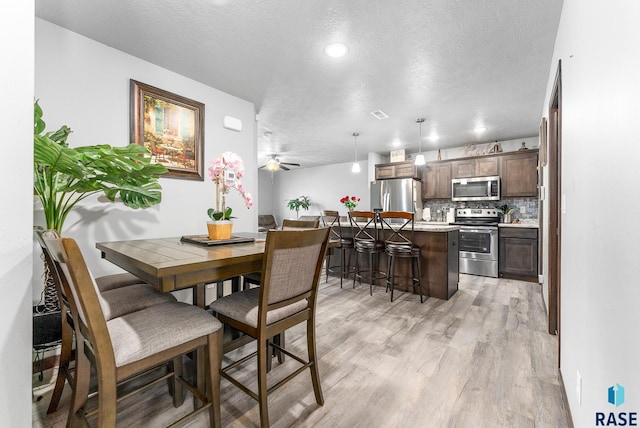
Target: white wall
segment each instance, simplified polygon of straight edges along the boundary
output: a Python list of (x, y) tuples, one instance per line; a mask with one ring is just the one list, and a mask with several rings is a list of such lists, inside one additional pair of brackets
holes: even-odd
[[(254, 208), (247, 210), (237, 192), (231, 192), (227, 205), (234, 207), (234, 230), (257, 231), (257, 204), (258, 194), (255, 113), (253, 104), (227, 94), (86, 38), (40, 19), (36, 19), (35, 59), (36, 64), (35, 95), (40, 101), (48, 129), (53, 130), (64, 124), (68, 125), (73, 131), (68, 141), (71, 146), (95, 144), (127, 145), (130, 141), (129, 126), (130, 78), (205, 103), (205, 181), (185, 180), (162, 178), (163, 200), (160, 205), (144, 210), (132, 210), (121, 204), (102, 203), (95, 198), (76, 207), (66, 221), (63, 233), (77, 239), (95, 275), (117, 272), (118, 268), (100, 258), (94, 242), (110, 240), (176, 236), (206, 233), (207, 209), (215, 204), (214, 185), (208, 178), (206, 170), (212, 158), (228, 150), (238, 153), (245, 162), (246, 172), (243, 183), (256, 199)], [(243, 131), (235, 132), (222, 128), (222, 121), (225, 114), (243, 120)], [(34, 299), (38, 300), (41, 281), (37, 273), (34, 277)], [(40, 268), (39, 252), (34, 251), (35, 269)], [(40, 223), (42, 214), (36, 205), (36, 224)]]
[[(561, 370), (575, 427), (595, 426), (595, 412), (640, 412), (640, 343), (639, 288), (640, 268), (636, 241), (640, 234), (640, 225), (635, 214), (640, 208), (637, 184), (640, 180), (638, 161), (640, 153), (640, 84), (640, 57), (637, 53), (640, 42), (640, 3), (634, 0), (622, 0), (614, 2), (585, 2), (577, 0), (565, 0), (548, 81), (548, 88), (543, 109), (545, 116), (558, 61), (562, 60), (562, 193), (567, 211), (562, 215), (561, 295)], [(626, 387), (626, 403), (618, 408), (607, 403), (607, 388), (616, 383)], [(582, 375), (582, 404), (576, 398), (577, 370)]]
[(0, 69), (0, 92), (3, 98), (0, 108), (4, 148), (4, 163), (0, 171), (0, 197), (3, 201), (0, 225), (0, 287), (3, 305), (0, 314), (0, 403), (0, 425), (16, 427), (31, 427), (31, 333), (32, 221), (32, 213), (33, 107), (33, 24), (34, 6), (32, 1), (3, 3), (4, 12), (0, 15), (0, 53), (3, 59), (3, 65)]

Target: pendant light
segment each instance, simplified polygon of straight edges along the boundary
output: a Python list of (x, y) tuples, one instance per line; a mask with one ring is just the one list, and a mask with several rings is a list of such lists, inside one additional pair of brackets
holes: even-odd
[(419, 118), (415, 120), (419, 125), (419, 150), (414, 163), (419, 166), (421, 165), (425, 165), (425, 158), (421, 151), (422, 129), (422, 124), (425, 120), (425, 118)]
[(352, 166), (352, 173), (358, 173), (361, 171), (357, 156), (357, 138), (360, 134), (357, 132), (353, 132), (354, 139), (355, 157), (354, 162)]

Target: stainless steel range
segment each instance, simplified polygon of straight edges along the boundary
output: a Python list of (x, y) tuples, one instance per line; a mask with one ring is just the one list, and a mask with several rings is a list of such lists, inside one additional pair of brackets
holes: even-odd
[(454, 224), (462, 226), (459, 233), (459, 273), (471, 274), (498, 278), (498, 233), (499, 213), (496, 209), (484, 208), (461, 208), (456, 210), (455, 220)]

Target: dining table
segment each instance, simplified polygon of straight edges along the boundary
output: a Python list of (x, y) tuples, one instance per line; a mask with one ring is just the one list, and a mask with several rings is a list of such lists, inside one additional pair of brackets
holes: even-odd
[(181, 237), (175, 237), (99, 242), (95, 245), (101, 252), (102, 258), (137, 276), (163, 292), (169, 292), (187, 289), (193, 289), (193, 304), (205, 308), (205, 294), (206, 284), (216, 283), (242, 275), (261, 270), (265, 245), (264, 238), (265, 234), (256, 234), (246, 233), (235, 237), (254, 238), (251, 242), (234, 243), (234, 241), (212, 245), (185, 242)]

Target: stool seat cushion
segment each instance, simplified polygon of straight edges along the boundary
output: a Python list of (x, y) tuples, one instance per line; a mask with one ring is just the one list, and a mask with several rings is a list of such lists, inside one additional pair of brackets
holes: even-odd
[[(226, 296), (222, 299), (211, 302), (210, 309), (214, 312), (228, 317), (246, 324), (257, 328), (258, 324), (259, 292), (260, 294), (260, 288), (254, 288)], [(290, 305), (267, 312), (267, 325), (274, 323), (303, 310), (308, 306), (307, 300), (302, 300)]]
[(221, 323), (208, 312), (196, 306), (179, 302), (169, 302), (125, 315), (108, 321), (107, 326), (113, 346), (116, 366), (121, 367), (181, 344), (215, 332), (222, 327)]
[(95, 278), (95, 281), (99, 291), (102, 292), (135, 284), (140, 284), (145, 282), (140, 278), (130, 273), (120, 273), (118, 274), (113, 274)]
[(173, 302), (177, 300), (171, 293), (163, 293), (159, 291), (152, 286), (147, 284), (136, 284), (106, 291), (99, 294), (100, 303), (106, 320), (110, 320), (130, 313), (156, 305)]
[(376, 240), (355, 240), (355, 249), (358, 251), (367, 252), (371, 252), (384, 251), (385, 247), (384, 242)]
[(403, 257), (416, 257), (420, 255), (420, 247), (411, 246), (406, 244), (399, 244), (387, 243), (385, 248), (387, 253), (390, 255)]

